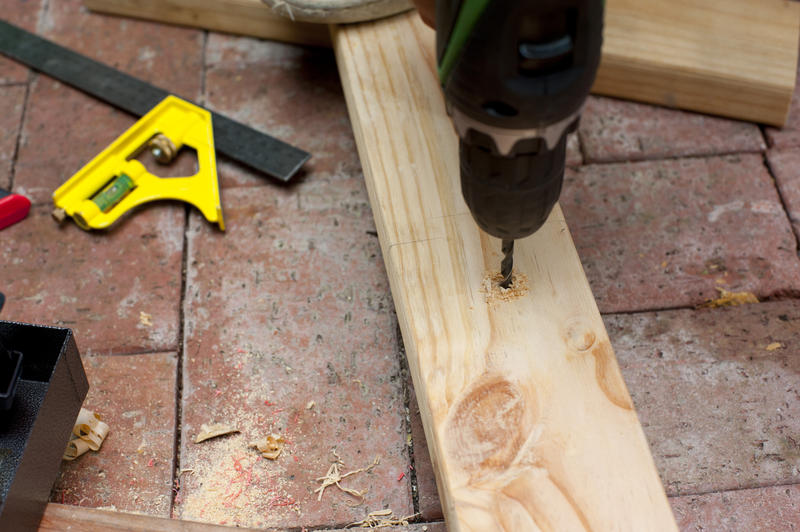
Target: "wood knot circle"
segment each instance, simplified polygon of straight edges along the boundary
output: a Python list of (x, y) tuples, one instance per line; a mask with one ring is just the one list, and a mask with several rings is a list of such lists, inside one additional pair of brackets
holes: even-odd
[(578, 318), (574, 318), (567, 321), (564, 326), (564, 339), (568, 346), (572, 349), (579, 352), (588, 351), (595, 343), (597, 338), (595, 333), (584, 319)]
[(511, 464), (518, 454), (532, 427), (532, 406), (531, 401), (518, 386), (503, 378), (499, 377), (486, 380), (472, 388), (467, 395), (455, 405), (449, 421), (447, 435), (447, 445), (449, 453), (465, 470), (503, 468)]

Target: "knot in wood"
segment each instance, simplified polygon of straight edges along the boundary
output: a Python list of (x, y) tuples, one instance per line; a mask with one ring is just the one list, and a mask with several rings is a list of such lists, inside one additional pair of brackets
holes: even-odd
[(596, 342), (596, 335), (587, 322), (581, 318), (573, 318), (566, 321), (564, 328), (564, 339), (568, 346), (572, 349), (579, 352), (588, 351)]
[(474, 387), (455, 405), (450, 417), (447, 432), (447, 441), (448, 451), (465, 470), (483, 469), (504, 469), (513, 462), (524, 443), (532, 427), (532, 398), (526, 396), (517, 385), (501, 377), (495, 377)]

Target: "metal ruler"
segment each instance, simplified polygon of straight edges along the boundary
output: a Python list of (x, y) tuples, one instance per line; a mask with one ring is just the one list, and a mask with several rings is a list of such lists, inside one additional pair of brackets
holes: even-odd
[[(0, 53), (103, 101), (137, 116), (143, 116), (171, 93), (70, 50), (6, 22), (0, 19)], [(216, 151), (235, 160), (283, 181), (288, 181), (310, 157), (309, 153), (210, 110), (211, 113)]]

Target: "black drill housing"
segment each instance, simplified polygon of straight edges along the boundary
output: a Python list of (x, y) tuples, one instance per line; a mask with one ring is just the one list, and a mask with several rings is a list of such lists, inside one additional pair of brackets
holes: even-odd
[[(532, 234), (542, 226), (559, 197), (563, 181), (567, 134), (577, 128), (578, 114), (593, 83), (600, 58), (602, 35), (603, 4), (601, 0), (490, 0), (462, 47), (449, 73), (442, 83), (449, 111), (460, 114), (478, 124), (460, 133), (461, 181), (463, 196), (478, 225), (489, 234), (504, 239), (518, 239)], [(440, 64), (448, 47), (462, 2), (438, 0), (437, 5), (437, 54)], [(507, 154), (500, 151), (492, 133), (493, 128), (521, 131), (521, 137)], [(547, 127), (556, 129), (550, 135), (550, 146), (542, 133)]]

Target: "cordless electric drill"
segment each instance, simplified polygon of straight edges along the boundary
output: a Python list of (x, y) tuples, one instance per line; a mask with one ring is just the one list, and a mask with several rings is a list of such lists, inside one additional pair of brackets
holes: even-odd
[(603, 0), (436, 0), (436, 36), (439, 75), (448, 109), (460, 139), (459, 144), (462, 193), (475, 221), (485, 232), (502, 240), (501, 287), (508, 288), (512, 281), (514, 240), (531, 235), (543, 225), (559, 197), (563, 182), (567, 134), (575, 130), (599, 63), (602, 38)]

